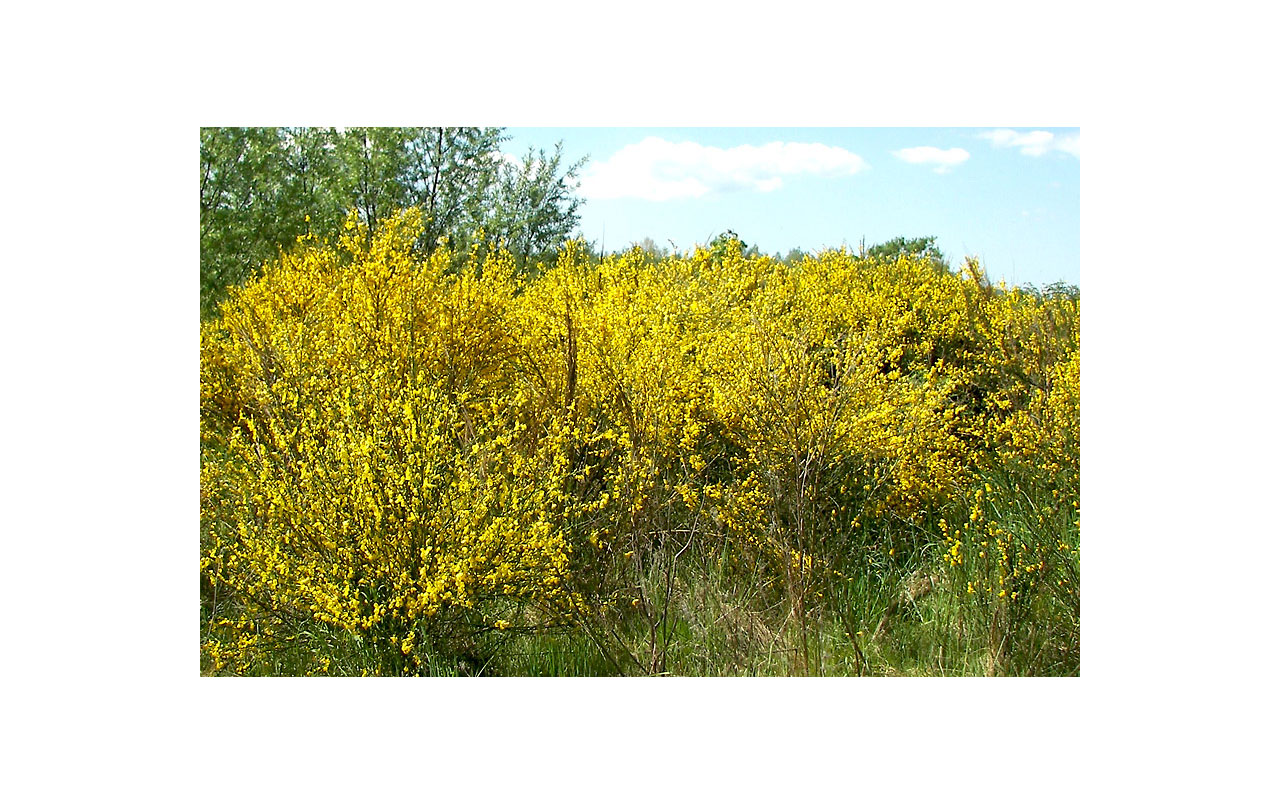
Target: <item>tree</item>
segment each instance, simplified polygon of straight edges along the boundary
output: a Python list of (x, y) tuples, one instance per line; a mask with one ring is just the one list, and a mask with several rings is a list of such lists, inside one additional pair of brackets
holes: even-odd
[(341, 181), (345, 169), (338, 150), (338, 135), (330, 128), (202, 128), (201, 133), (200, 235), (201, 251), (201, 316), (207, 318), (224, 296), (226, 288), (243, 282), (257, 273), (264, 262), (276, 258), (282, 249), (292, 247), (298, 237), (310, 231), (335, 232), (346, 212), (347, 194)]
[(279, 132), (271, 128), (201, 128), (200, 183), (201, 306), (202, 316), (220, 299), (225, 287), (239, 283), (252, 274), (256, 265), (275, 254), (283, 236), (275, 206), (283, 181), (283, 166), (278, 156)]
[(491, 216), (486, 221), (492, 225), (494, 234), (505, 240), (521, 271), (534, 271), (554, 258), (563, 242), (570, 237), (578, 222), (577, 211), (582, 201), (572, 193), (577, 187), (578, 172), (586, 162), (585, 158), (562, 169), (562, 143), (558, 143), (549, 158), (545, 151), (530, 149), (518, 164), (508, 162), (503, 165), (500, 179), (492, 195)]
[(582, 161), (565, 167), (559, 143), (551, 156), (531, 151), (519, 164), (510, 163), (499, 148), (506, 139), (500, 128), (204, 128), (201, 133), (201, 318), (213, 313), (228, 287), (246, 281), (306, 232), (322, 237), (336, 235), (348, 209), (355, 209), (371, 241), (381, 223), (400, 210), (416, 206), (423, 210), (423, 228), (414, 248), (429, 256), (446, 238), (455, 252), (464, 253), (478, 230), (485, 230), (487, 239), (505, 239), (523, 270), (549, 261), (577, 224), (580, 200), (573, 195)]
[(491, 194), (499, 179), (502, 163), (499, 147), (507, 139), (498, 128), (440, 128), (415, 128), (406, 141), (408, 157), (404, 178), (410, 203), (422, 208), (424, 215), (424, 231), (419, 245), (429, 252), (435, 248), (441, 236), (450, 236), (459, 240), (486, 223), (485, 199)]
[(872, 247), (865, 252), (866, 257), (893, 260), (903, 256), (928, 258), (941, 271), (949, 271), (949, 265), (941, 252), (936, 245), (936, 236), (922, 237), (908, 240), (901, 236)]
[(339, 192), (356, 210), (370, 237), (374, 236), (381, 221), (398, 210), (411, 205), (406, 176), (409, 166), (409, 144), (411, 128), (347, 128), (339, 135), (337, 150), (342, 163), (338, 181)]
[(758, 245), (752, 244), (748, 246), (743, 242), (737, 233), (732, 230), (726, 230), (717, 236), (708, 243), (707, 248), (718, 258), (722, 259), (731, 254), (736, 254), (744, 258), (755, 258), (761, 255)]
[(641, 241), (632, 243), (632, 248), (638, 248), (652, 258), (657, 259), (661, 259), (667, 257), (672, 252), (669, 248), (660, 246), (650, 237), (646, 237)]
[(784, 256), (778, 255), (776, 259), (788, 265), (793, 265), (798, 264), (803, 261), (807, 254), (806, 251), (799, 248), (793, 248)]
[[(281, 132), (280, 157), (283, 161), (283, 186), (276, 213), (282, 218), (294, 221), (290, 233), (296, 235), (313, 230), (318, 231), (335, 231), (347, 213), (347, 205), (338, 192), (338, 181), (343, 169), (337, 151), (337, 135), (333, 128), (283, 128)], [(297, 225), (296, 220), (302, 220), (303, 224)]]

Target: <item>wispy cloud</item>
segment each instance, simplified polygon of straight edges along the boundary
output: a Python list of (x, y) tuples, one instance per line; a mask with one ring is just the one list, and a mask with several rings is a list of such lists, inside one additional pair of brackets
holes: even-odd
[(921, 146), (896, 150), (892, 154), (896, 157), (908, 163), (917, 164), (934, 165), (934, 172), (941, 174), (949, 172), (951, 168), (965, 162), (971, 156), (966, 150), (956, 147), (945, 150), (930, 146)]
[(778, 142), (722, 148), (690, 142), (672, 143), (657, 137), (649, 137), (638, 143), (625, 146), (605, 161), (591, 163), (584, 174), (579, 193), (586, 198), (611, 198), (632, 197), (656, 201), (703, 196), (711, 192), (748, 190), (768, 193), (782, 187), (784, 177), (798, 175), (836, 177), (851, 176), (869, 167), (861, 157), (843, 148), (813, 143)]
[(1053, 151), (1065, 152), (1077, 158), (1080, 157), (1079, 134), (1062, 135), (1041, 130), (1025, 132), (1020, 132), (1006, 128), (981, 133), (978, 137), (990, 140), (994, 146), (1004, 148), (1017, 146), (1022, 154), (1037, 157)]

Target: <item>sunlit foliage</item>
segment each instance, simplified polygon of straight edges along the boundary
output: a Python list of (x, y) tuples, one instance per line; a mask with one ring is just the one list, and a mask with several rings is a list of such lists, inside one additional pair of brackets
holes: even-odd
[[(528, 278), (501, 249), (455, 254), (414, 255), (422, 218), (413, 210), (388, 219), (369, 237), (353, 214), (337, 243), (307, 238), (230, 297), (202, 330), (202, 590), (206, 668), (214, 672), (269, 672), (282, 651), (310, 652), (309, 670), (328, 671), (336, 653), (358, 648), (374, 672), (411, 675), (462, 652), (483, 632), (512, 636), (555, 628), (582, 631), (617, 665), (660, 671), (656, 644), (649, 661), (617, 645), (627, 616), (657, 620), (659, 600), (644, 582), (647, 568), (692, 549), (715, 555), (726, 573), (748, 576), (784, 605), (802, 640), (799, 671), (814, 671), (806, 636), (817, 620), (849, 614), (831, 599), (870, 570), (931, 563), (991, 632), (995, 665), (1023, 608), (1052, 600), (1078, 632), (1079, 298), (991, 287), (975, 262), (955, 275), (927, 256), (869, 257), (833, 250), (789, 264), (750, 254), (734, 241), (665, 258), (639, 248), (598, 262), (572, 241), (547, 273)], [(1065, 659), (1078, 658), (1078, 638), (1060, 640)], [(996, 517), (1026, 505), (1013, 524)]]

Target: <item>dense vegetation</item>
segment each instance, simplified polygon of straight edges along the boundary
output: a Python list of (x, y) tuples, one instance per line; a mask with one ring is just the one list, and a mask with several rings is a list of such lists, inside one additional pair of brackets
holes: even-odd
[(974, 260), (953, 273), (924, 239), (856, 255), (840, 249), (781, 260), (750, 252), (732, 235), (687, 254), (661, 255), (639, 247), (603, 258), (558, 235), (555, 262), (512, 251), (490, 236), (422, 247), (437, 230), (418, 201), (405, 211), (351, 212), (331, 238), (304, 231), (260, 270), (221, 285), (201, 329), (201, 652), (205, 674), (693, 674), (1079, 674), (1079, 296), (1073, 288), (1013, 289), (990, 285)]
[(461, 254), (473, 243), (505, 242), (522, 270), (553, 262), (560, 245), (576, 225), (579, 201), (571, 192), (581, 163), (563, 164), (559, 145), (551, 154), (530, 151), (521, 159), (504, 157), (499, 146), (507, 139), (499, 128), (300, 128), (202, 128), (200, 154), (201, 318), (212, 315), (227, 289), (257, 275), (260, 267), (305, 234), (329, 235), (339, 229), (349, 209), (354, 208), (370, 235), (396, 209), (417, 206), (423, 210), (422, 230), (415, 244), (416, 252), (429, 255), (444, 243)]

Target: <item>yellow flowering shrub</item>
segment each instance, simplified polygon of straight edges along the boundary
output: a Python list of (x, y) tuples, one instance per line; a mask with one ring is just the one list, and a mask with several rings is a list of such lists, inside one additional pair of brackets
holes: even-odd
[(229, 299), (219, 318), (202, 329), (202, 428), (206, 442), (202, 468), (203, 574), (222, 591), (228, 613), (214, 622), (237, 633), (231, 658), (216, 644), (210, 652), (218, 666), (244, 668), (255, 648), (295, 635), (311, 622), (347, 632), (386, 656), (385, 670), (412, 671), (421, 666), (416, 649), (443, 611), (477, 608), (484, 598), (508, 596), (528, 599), (553, 609), (573, 603), (563, 586), (570, 547), (541, 497), (558, 489), (554, 446), (549, 439), (530, 449), (514, 447), (522, 428), (507, 396), (505, 365), (515, 346), (506, 320), (513, 285), (508, 257), (475, 258), (462, 275), (444, 275), (444, 259), (415, 264), (409, 254), (422, 222), (415, 211), (386, 222), (370, 242), (354, 220), (336, 249), (307, 241)]
[[(988, 288), (975, 292), (975, 340), (980, 344), (969, 366), (968, 395), (979, 399), (981, 413), (970, 420), (969, 430), (981, 441), (977, 463), (981, 477), (970, 491), (958, 524), (942, 522), (947, 560), (964, 592), (989, 616), (993, 670), (1009, 659), (1011, 642), (1024, 640), (1018, 629), (1034, 617), (1057, 639), (1037, 645), (1039, 652), (1058, 652), (1066, 662), (1078, 661), (1080, 566), (1080, 373), (1078, 296), (1073, 293), (1039, 293)], [(1056, 626), (1043, 624), (1050, 618), (1061, 620)]]
[[(722, 244), (660, 259), (639, 249), (600, 260), (572, 241), (552, 269), (536, 277), (521, 276), (501, 249), (420, 258), (411, 247), (421, 229), (421, 213), (410, 210), (383, 222), (373, 237), (352, 217), (336, 243), (304, 238), (253, 282), (234, 291), (201, 333), (202, 585), (208, 628), (202, 644), (212, 670), (246, 671), (271, 660), (273, 651), (322, 631), (374, 652), (382, 672), (417, 673), (462, 629), (514, 636), (543, 624), (597, 625), (605, 608), (644, 609), (643, 571), (661, 549), (708, 544), (758, 577), (802, 619), (827, 586), (867, 566), (872, 551), (899, 559), (941, 544), (954, 568), (978, 560), (994, 566), (964, 580), (975, 592), (1027, 591), (1031, 581), (1067, 580), (1042, 551), (1046, 536), (1027, 537), (997, 519), (1021, 484), (1007, 481), (975, 498), (974, 488), (994, 472), (1035, 474), (1039, 513), (1056, 522), (1079, 499), (1079, 300), (990, 287), (974, 262), (959, 276), (924, 258), (869, 259), (834, 250), (789, 265)], [(321, 645), (309, 669), (328, 673), (334, 661)], [(1057, 537), (1058, 552), (1078, 559), (1078, 541)]]

